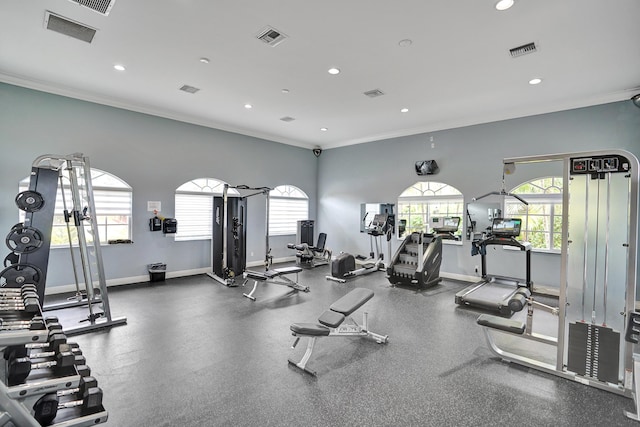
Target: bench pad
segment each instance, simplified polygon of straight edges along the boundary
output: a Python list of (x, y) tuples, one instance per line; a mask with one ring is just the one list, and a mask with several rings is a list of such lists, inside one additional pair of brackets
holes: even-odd
[(364, 288), (356, 288), (335, 302), (330, 306), (330, 310), (340, 313), (347, 316), (359, 308), (374, 296), (374, 291)]
[(302, 268), (294, 266), (289, 266), (291, 267), (285, 267), (277, 269), (270, 270), (278, 273), (278, 275), (286, 274), (299, 273), (302, 271)]
[(319, 322), (324, 325), (332, 328), (336, 328), (344, 321), (345, 317), (343, 314), (333, 311), (327, 309), (318, 319)]
[(290, 326), (291, 331), (295, 333), (300, 335), (321, 336), (328, 336), (330, 332), (330, 329), (322, 325), (317, 324), (313, 323), (295, 323)]
[(525, 330), (525, 323), (492, 315), (482, 314), (477, 320), (477, 324), (488, 327), (501, 330), (508, 332), (517, 334), (522, 335)]

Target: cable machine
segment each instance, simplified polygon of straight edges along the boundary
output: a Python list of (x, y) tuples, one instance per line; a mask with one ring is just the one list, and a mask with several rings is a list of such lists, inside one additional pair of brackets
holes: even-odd
[[(25, 212), (25, 222), (14, 226), (6, 240), (14, 243), (8, 247), (14, 251), (4, 259), (5, 268), (0, 274), (1, 285), (8, 287), (19, 287), (27, 283), (35, 283), (39, 299), (44, 305), (46, 280), (55, 211), (57, 189), (61, 190), (64, 207), (64, 218), (70, 246), (72, 264), (77, 294), (66, 303), (43, 307), (43, 310), (56, 310), (70, 307), (87, 306), (88, 312), (84, 325), (64, 329), (67, 335), (77, 334), (126, 323), (126, 317), (114, 318), (111, 315), (97, 223), (89, 159), (80, 152), (65, 156), (53, 155), (42, 155), (33, 162), (30, 180), (29, 189), (18, 194), (16, 200), (17, 207)], [(68, 179), (72, 205), (71, 210), (67, 210), (66, 191), (63, 180)], [(79, 264), (75, 254), (74, 234), (77, 240), (77, 251), (79, 255)], [(85, 282), (80, 282), (80, 275)]]
[[(563, 161), (563, 193), (561, 262), (559, 306), (550, 319), (545, 318), (546, 313), (533, 310), (535, 306), (532, 296), (516, 297), (509, 304), (514, 307), (528, 306), (526, 323), (484, 314), (477, 321), (483, 328), (490, 348), (502, 359), (520, 364), (604, 390), (631, 397), (633, 393), (633, 343), (625, 341), (625, 325), (635, 317), (638, 233), (639, 161), (633, 154), (620, 150), (612, 150), (505, 159), (505, 163), (528, 163), (548, 161)], [(540, 326), (556, 326), (556, 333), (534, 331), (533, 319), (541, 316)], [(522, 338), (505, 340), (504, 334)], [(535, 353), (529, 347), (537, 345)]]
[[(266, 213), (265, 224), (265, 255), (264, 262), (265, 270), (269, 269), (272, 261), (271, 250), (269, 243), (269, 201), (270, 187), (249, 187), (245, 185), (231, 186), (224, 184), (222, 197), (213, 197), (213, 221), (211, 251), (212, 257), (211, 272), (206, 274), (226, 286), (237, 286), (236, 278), (241, 277), (246, 268), (246, 241), (247, 199), (252, 196), (261, 195), (265, 196), (265, 209)], [(235, 189), (240, 193), (238, 197), (229, 197), (229, 189)], [(243, 192), (252, 192), (243, 195)]]

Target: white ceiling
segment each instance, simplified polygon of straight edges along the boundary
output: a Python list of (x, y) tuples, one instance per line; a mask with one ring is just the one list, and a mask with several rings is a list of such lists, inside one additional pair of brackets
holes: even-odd
[[(309, 148), (330, 148), (382, 139), (623, 100), (640, 91), (640, 0), (518, 0), (510, 10), (499, 12), (494, 8), (495, 0), (385, 0), (216, 0), (116, 0), (108, 17), (69, 0), (1, 0), (0, 5), (0, 81), (39, 90)], [(46, 29), (43, 24), (47, 10), (98, 30), (91, 44)], [(254, 37), (266, 26), (270, 25), (289, 37), (273, 48)], [(538, 52), (512, 59), (509, 49), (535, 41)], [(378, 88), (386, 94), (376, 98), (366, 97), (363, 92)], [(201, 89), (194, 95), (177, 90), (185, 84)], [(543, 78), (543, 83), (533, 87), (527, 83), (533, 77)], [(127, 66), (122, 73), (112, 68), (116, 62)], [(342, 70), (335, 77), (326, 71), (334, 66)], [(398, 45), (405, 38), (414, 42), (406, 48)], [(279, 120), (287, 115), (296, 119), (289, 123)], [(200, 63), (201, 56), (211, 59), (209, 64)]]

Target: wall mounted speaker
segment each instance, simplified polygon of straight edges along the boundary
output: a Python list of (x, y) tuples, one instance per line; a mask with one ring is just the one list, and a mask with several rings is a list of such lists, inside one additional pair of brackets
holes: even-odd
[(415, 164), (415, 170), (418, 176), (421, 176), (435, 174), (440, 170), (435, 160), (424, 160), (422, 161), (417, 161)]

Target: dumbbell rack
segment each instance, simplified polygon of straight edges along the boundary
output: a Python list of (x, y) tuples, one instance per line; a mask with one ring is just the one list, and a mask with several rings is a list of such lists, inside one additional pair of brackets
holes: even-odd
[[(56, 376), (45, 370), (32, 372), (24, 383), (12, 386), (8, 386), (8, 363), (2, 363), (0, 367), (0, 426), (40, 427), (40, 423), (34, 418), (32, 409), (34, 405), (43, 395), (59, 391), (73, 389), (79, 386), (81, 377), (76, 368), (72, 369), (72, 374), (68, 375)], [(53, 427), (90, 426), (106, 422), (108, 418), (108, 412), (101, 406), (90, 415), (82, 415), (80, 408), (68, 408), (58, 413), (52, 425)], [(0, 331), (0, 352), (3, 356), (8, 346), (23, 345), (31, 343), (46, 343), (49, 335), (49, 330), (14, 329)], [(37, 315), (42, 316), (41, 311)]]
[[(43, 310), (56, 310), (70, 307), (87, 306), (89, 313), (83, 324), (64, 330), (67, 335), (81, 333), (127, 323), (125, 317), (113, 318), (111, 314), (97, 225), (89, 159), (80, 152), (65, 156), (53, 155), (42, 155), (33, 162), (28, 190), (20, 193), (16, 196), (16, 204), (25, 214), (24, 223), (16, 224), (12, 229), (7, 240), (12, 252), (4, 260), (5, 269), (0, 272), (0, 286), (19, 287), (25, 283), (34, 283), (37, 287), (37, 293), (40, 301), (44, 302), (46, 280), (54, 217), (57, 191), (61, 191), (64, 204), (64, 215), (70, 242), (71, 256), (77, 292), (74, 301), (54, 305), (44, 306)], [(71, 193), (71, 209), (67, 210), (65, 192)], [(77, 249), (72, 244), (72, 234), (77, 234)], [(81, 291), (79, 276), (84, 279), (84, 292)], [(76, 263), (75, 250), (79, 253), (79, 263)], [(68, 178), (68, 186), (63, 185), (63, 178)], [(75, 233), (70, 232), (73, 224)]]

